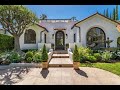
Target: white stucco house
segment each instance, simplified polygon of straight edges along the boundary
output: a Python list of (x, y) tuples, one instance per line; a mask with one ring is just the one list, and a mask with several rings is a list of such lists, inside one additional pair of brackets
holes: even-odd
[(120, 38), (120, 34), (116, 28), (120, 23), (117, 21), (112, 20), (98, 13), (96, 13), (80, 21), (76, 21), (69, 19), (50, 19), (40, 20), (40, 22), (39, 23), (29, 27), (24, 32), (20, 37), (20, 47), (22, 50), (25, 49), (40, 49), (43, 45), (45, 43), (47, 48), (52, 48), (55, 50), (66, 50), (66, 46), (70, 47), (68, 48), (73, 48), (75, 44), (85, 46), (89, 46), (93, 48), (102, 48), (107, 47), (105, 42), (108, 39), (113, 41), (110, 43), (110, 47), (118, 47), (118, 45), (117, 40), (119, 36)]

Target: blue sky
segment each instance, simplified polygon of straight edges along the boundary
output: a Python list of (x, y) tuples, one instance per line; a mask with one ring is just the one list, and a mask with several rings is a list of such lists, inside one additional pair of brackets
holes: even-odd
[[(42, 14), (46, 14), (49, 20), (50, 19), (68, 19), (74, 16), (79, 20), (81, 20), (97, 12), (97, 11), (101, 13), (103, 13), (105, 9), (109, 8), (108, 9), (110, 10), (108, 11), (112, 13), (113, 9), (115, 6), (116, 5), (25, 5), (34, 12), (38, 17)], [(120, 4), (119, 6), (119, 13), (120, 11)], [(119, 16), (120, 18), (120, 15)]]

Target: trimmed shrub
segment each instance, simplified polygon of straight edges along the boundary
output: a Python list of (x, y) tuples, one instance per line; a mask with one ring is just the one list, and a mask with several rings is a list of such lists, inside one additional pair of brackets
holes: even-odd
[(25, 56), (26, 61), (28, 57), (29, 59), (29, 57), (32, 58), (33, 56), (33, 52), (32, 51), (28, 51)]
[(32, 62), (32, 58), (30, 57), (28, 57), (27, 60), (28, 63), (31, 63)]
[(94, 55), (93, 56), (98, 60), (96, 61), (100, 61), (102, 58), (100, 53), (94, 53)]
[(78, 49), (76, 44), (75, 47), (72, 58), (74, 62), (80, 62), (79, 54)]
[(102, 53), (102, 61), (107, 62), (109, 62), (111, 57), (112, 57), (112, 54), (108, 51), (106, 51)]
[(45, 44), (44, 45), (42, 49), (41, 58), (41, 59), (43, 62), (47, 62), (48, 58), (48, 56)]
[(41, 53), (37, 53), (39, 52), (35, 53), (35, 55), (33, 57), (33, 61), (37, 63), (41, 62), (42, 61), (41, 58)]
[(14, 47), (14, 37), (2, 34), (0, 34), (0, 49), (1, 51), (12, 50)]

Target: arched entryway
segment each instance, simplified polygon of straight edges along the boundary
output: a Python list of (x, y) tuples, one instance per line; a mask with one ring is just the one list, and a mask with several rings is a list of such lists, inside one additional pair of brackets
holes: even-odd
[(58, 50), (64, 50), (65, 46), (65, 39), (64, 38), (65, 36), (63, 31), (57, 31), (55, 35), (55, 49)]
[(98, 49), (106, 47), (105, 40), (106, 40), (106, 36), (104, 31), (100, 28), (96, 27), (92, 28), (87, 32), (86, 40), (87, 38), (86, 42), (87, 40), (87, 46), (91, 47), (93, 49)]

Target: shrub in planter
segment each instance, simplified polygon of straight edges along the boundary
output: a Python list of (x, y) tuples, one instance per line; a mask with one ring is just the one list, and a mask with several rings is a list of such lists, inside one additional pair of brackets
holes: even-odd
[(48, 55), (46, 50), (46, 46), (44, 45), (42, 50), (41, 57), (42, 62), (47, 62), (48, 58)]
[(42, 64), (42, 68), (47, 68), (48, 66), (48, 61), (47, 63), (48, 59), (48, 53), (47, 53), (45, 44), (44, 44), (41, 55)]
[(37, 63), (41, 62), (41, 53), (37, 53), (39, 52), (35, 53), (35, 55), (33, 57), (33, 61)]
[(110, 60), (112, 56), (112, 54), (108, 51), (106, 51), (102, 53), (102, 61), (106, 62), (110, 62)]
[(33, 58), (33, 52), (32, 51), (28, 51), (25, 56), (25, 58), (26, 62), (28, 57), (29, 59), (29, 57), (32, 58)]
[(93, 56), (98, 60), (96, 61), (100, 61), (102, 58), (100, 53), (94, 53)]
[(76, 44), (75, 47), (72, 58), (73, 60), (73, 65), (74, 69), (79, 69), (80, 61), (78, 49)]

